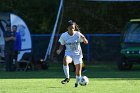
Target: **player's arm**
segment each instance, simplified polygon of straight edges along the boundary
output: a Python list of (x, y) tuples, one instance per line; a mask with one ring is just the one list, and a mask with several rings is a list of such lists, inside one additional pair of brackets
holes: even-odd
[(84, 44), (88, 44), (88, 40), (86, 38), (83, 34), (79, 32), (81, 39), (82, 42), (84, 42)]
[(84, 43), (84, 44), (88, 44), (88, 41), (84, 35), (81, 36), (81, 37)]
[(56, 52), (58, 55), (62, 52), (63, 49), (65, 44), (65, 40), (63, 38), (63, 33), (60, 37), (59, 42), (60, 43), (59, 48)]
[(64, 47), (65, 46), (60, 44), (59, 47), (59, 49), (55, 52), (59, 55), (61, 53)]

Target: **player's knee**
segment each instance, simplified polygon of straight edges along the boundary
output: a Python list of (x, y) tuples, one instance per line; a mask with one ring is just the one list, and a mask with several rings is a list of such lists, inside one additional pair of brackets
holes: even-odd
[(63, 63), (64, 66), (66, 66), (70, 63), (64, 60)]

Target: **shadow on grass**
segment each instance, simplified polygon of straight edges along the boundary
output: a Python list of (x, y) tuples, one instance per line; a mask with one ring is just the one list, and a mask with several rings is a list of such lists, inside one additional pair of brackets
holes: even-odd
[[(85, 75), (90, 78), (114, 78), (118, 79), (116, 78), (132, 79), (138, 79), (139, 81), (140, 75), (140, 65), (135, 66), (132, 70), (128, 71), (119, 71), (116, 66), (117, 65), (111, 64), (91, 64), (86, 66), (87, 70), (84, 74), (83, 72), (82, 75)], [(49, 70), (40, 71), (36, 71), (20, 72), (8, 72), (0, 71), (0, 79), (44, 79), (55, 78), (53, 79), (65, 78), (62, 67), (62, 65), (58, 64), (56, 64), (51, 66), (50, 65)], [(71, 71), (72, 68), (70, 67), (70, 74), (71, 78), (75, 78), (75, 73)]]

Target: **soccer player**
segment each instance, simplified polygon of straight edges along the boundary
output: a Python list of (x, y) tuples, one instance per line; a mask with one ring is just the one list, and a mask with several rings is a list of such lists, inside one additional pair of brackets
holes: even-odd
[(60, 54), (63, 49), (64, 45), (66, 47), (65, 54), (63, 61), (63, 68), (66, 78), (60, 82), (63, 84), (65, 84), (69, 82), (70, 81), (69, 68), (69, 62), (70, 64), (73, 60), (76, 70), (76, 80), (75, 87), (77, 87), (79, 82), (79, 80), (81, 76), (82, 64), (82, 60), (83, 56), (82, 51), (80, 44), (81, 42), (85, 42), (83, 43), (88, 44), (88, 41), (83, 34), (78, 31), (76, 31), (77, 25), (76, 23), (71, 20), (69, 21), (68, 22), (68, 31), (64, 32), (61, 36), (59, 40), (60, 44), (59, 48), (56, 52), (58, 53), (56, 54)]

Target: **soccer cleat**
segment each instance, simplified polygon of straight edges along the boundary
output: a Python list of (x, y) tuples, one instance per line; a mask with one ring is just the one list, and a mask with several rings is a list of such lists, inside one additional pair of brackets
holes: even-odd
[(75, 87), (78, 87), (78, 83), (75, 83)]
[(70, 80), (70, 78), (66, 78), (60, 82), (63, 84), (65, 84), (69, 82)]

